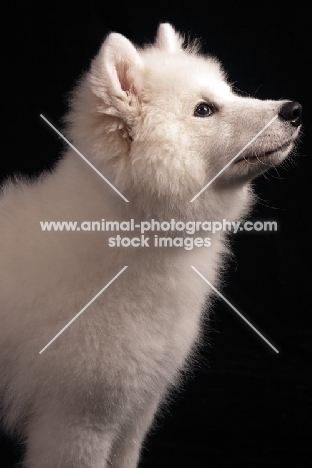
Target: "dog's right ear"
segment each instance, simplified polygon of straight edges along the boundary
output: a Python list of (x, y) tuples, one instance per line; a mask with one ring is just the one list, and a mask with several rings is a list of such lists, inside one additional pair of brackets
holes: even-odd
[(169, 52), (176, 52), (181, 51), (184, 40), (174, 29), (171, 24), (167, 23), (161, 23), (158, 28), (155, 44), (155, 46), (164, 51)]
[(115, 33), (111, 33), (104, 42), (99, 53), (93, 61), (89, 77), (93, 92), (104, 100), (103, 112), (111, 115), (124, 116), (130, 112), (132, 107), (138, 103), (138, 93), (141, 83), (140, 79), (143, 66), (143, 62), (137, 50), (133, 44), (121, 34)]

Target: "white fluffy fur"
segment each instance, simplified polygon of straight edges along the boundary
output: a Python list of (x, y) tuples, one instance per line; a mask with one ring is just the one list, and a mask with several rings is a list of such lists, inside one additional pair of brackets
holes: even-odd
[[(198, 340), (204, 302), (211, 291), (189, 266), (194, 265), (216, 286), (225, 248), (224, 234), (212, 235), (212, 247), (187, 251), (182, 248), (108, 248), (108, 238), (112, 233), (60, 232), (41, 232), (39, 221), (50, 220), (148, 220), (152, 218), (163, 220), (237, 220), (246, 214), (252, 201), (249, 180), (285, 158), (292, 145), (261, 160), (247, 160), (230, 166), (193, 204), (190, 200), (278, 111), (283, 102), (265, 101), (242, 97), (233, 93), (216, 59), (199, 55), (192, 45), (182, 47), (183, 40), (169, 24), (160, 25), (155, 44), (139, 49), (118, 33), (108, 35), (87, 73), (74, 91), (67, 121), (67, 134), (74, 144), (130, 201), (125, 202), (89, 167), (70, 149), (52, 174), (44, 175), (34, 185), (23, 181), (5, 184), (0, 201), (1, 276), (0, 291), (1, 322), (0, 385), (3, 401), (4, 422), (9, 431), (17, 431), (26, 441), (25, 468), (133, 468), (137, 466), (142, 443), (159, 405), (172, 385), (178, 383), (179, 375)], [(297, 137), (298, 130), (278, 118), (248, 150), (248, 154), (258, 155)], [(62, 327), (125, 265), (129, 267), (44, 353), (38, 353)], [(199, 102), (213, 103), (217, 112), (204, 118), (194, 116), (194, 109)]]

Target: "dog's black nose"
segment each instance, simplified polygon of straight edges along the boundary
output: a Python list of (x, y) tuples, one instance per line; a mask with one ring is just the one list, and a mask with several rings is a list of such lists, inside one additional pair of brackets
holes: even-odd
[(302, 107), (298, 102), (291, 101), (284, 103), (281, 107), (278, 114), (281, 119), (288, 121), (295, 127), (297, 127), (301, 124), (302, 120)]

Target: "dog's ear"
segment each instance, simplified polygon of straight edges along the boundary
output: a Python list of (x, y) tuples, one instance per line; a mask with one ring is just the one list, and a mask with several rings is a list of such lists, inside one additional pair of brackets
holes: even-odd
[(102, 111), (111, 115), (122, 115), (129, 113), (130, 107), (136, 105), (138, 98), (138, 91), (140, 87), (140, 80), (143, 63), (138, 51), (132, 43), (122, 35), (117, 33), (111, 33), (104, 42), (99, 53), (92, 63), (91, 70), (89, 77), (93, 91), (97, 95), (102, 98), (105, 104)]
[(162, 50), (169, 52), (176, 52), (182, 49), (182, 45), (184, 41), (183, 37), (180, 36), (169, 23), (163, 23), (159, 25), (155, 42), (155, 46)]

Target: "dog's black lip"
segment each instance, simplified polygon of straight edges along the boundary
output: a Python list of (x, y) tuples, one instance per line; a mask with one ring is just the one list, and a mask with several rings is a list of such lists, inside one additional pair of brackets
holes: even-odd
[(278, 147), (271, 150), (269, 150), (257, 156), (251, 155), (253, 154), (247, 154), (238, 160), (234, 162), (237, 163), (248, 160), (247, 159), (247, 158), (256, 160), (262, 157), (271, 155), (272, 154), (276, 152), (284, 150), (290, 146), (291, 142), (291, 140), (290, 140)]

